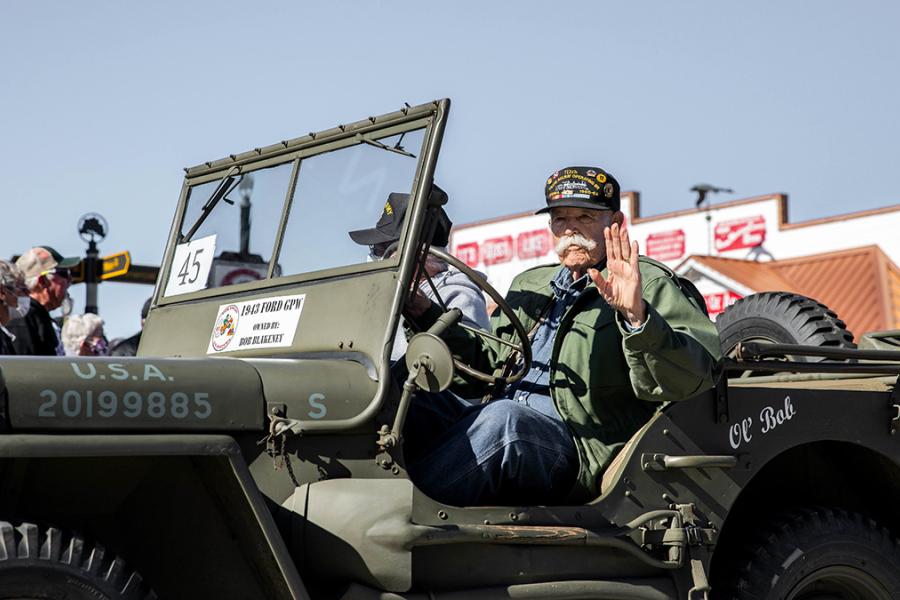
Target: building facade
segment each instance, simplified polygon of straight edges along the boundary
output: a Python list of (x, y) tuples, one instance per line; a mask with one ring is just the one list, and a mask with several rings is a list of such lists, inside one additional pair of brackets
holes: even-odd
[[(900, 258), (900, 205), (795, 223), (789, 222), (788, 197), (783, 194), (772, 194), (647, 217), (641, 215), (639, 193), (623, 192), (622, 209), (632, 239), (639, 241), (642, 253), (659, 260), (693, 281), (705, 296), (708, 309), (713, 317), (734, 301), (750, 293), (766, 291), (788, 291), (813, 297), (837, 311), (856, 334), (873, 329), (900, 328), (900, 279), (896, 265)], [(516, 274), (530, 267), (557, 261), (546, 217), (528, 212), (456, 226), (451, 239), (451, 252), (484, 274), (504, 294)]]

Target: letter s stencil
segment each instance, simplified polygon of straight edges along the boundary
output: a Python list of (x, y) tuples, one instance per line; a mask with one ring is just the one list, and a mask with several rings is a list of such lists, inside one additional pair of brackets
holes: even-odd
[(314, 393), (309, 396), (308, 401), (309, 405), (313, 410), (308, 411), (308, 416), (312, 419), (321, 419), (325, 417), (327, 413), (327, 408), (321, 401), (326, 399), (325, 394), (318, 393)]

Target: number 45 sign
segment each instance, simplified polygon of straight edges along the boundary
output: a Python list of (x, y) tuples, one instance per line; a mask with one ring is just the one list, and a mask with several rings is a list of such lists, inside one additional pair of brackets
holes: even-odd
[(165, 295), (170, 296), (192, 292), (207, 288), (209, 274), (215, 252), (216, 234), (195, 240), (177, 246), (170, 269)]

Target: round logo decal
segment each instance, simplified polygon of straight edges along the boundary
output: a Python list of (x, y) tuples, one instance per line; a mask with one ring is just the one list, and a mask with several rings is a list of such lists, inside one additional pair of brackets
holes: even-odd
[(213, 331), (212, 346), (216, 351), (221, 351), (225, 349), (233, 339), (240, 314), (238, 308), (234, 305), (229, 305), (220, 312), (216, 320), (215, 326)]

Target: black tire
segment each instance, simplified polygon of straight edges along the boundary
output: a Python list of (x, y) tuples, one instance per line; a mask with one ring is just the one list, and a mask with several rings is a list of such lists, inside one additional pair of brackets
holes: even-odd
[[(786, 344), (795, 344), (839, 348), (854, 348), (853, 335), (835, 313), (822, 304), (810, 298), (785, 292), (767, 292), (748, 296), (737, 301), (717, 317), (716, 324), (725, 355), (730, 354), (738, 343), (743, 341), (760, 340)], [(793, 357), (793, 360), (814, 362), (825, 359), (814, 357)]]
[(802, 508), (775, 518), (760, 529), (761, 533), (742, 564), (738, 563), (736, 582), (726, 595), (717, 593), (715, 597), (739, 600), (890, 600), (900, 598), (900, 546), (888, 530), (860, 514), (832, 508)]
[(23, 523), (17, 526), (0, 520), (0, 599), (69, 600), (154, 600), (158, 597), (142, 580), (140, 575), (128, 567), (121, 558), (107, 553), (100, 544), (90, 544), (78, 535), (66, 534), (55, 528), (42, 529), (32, 523)]

